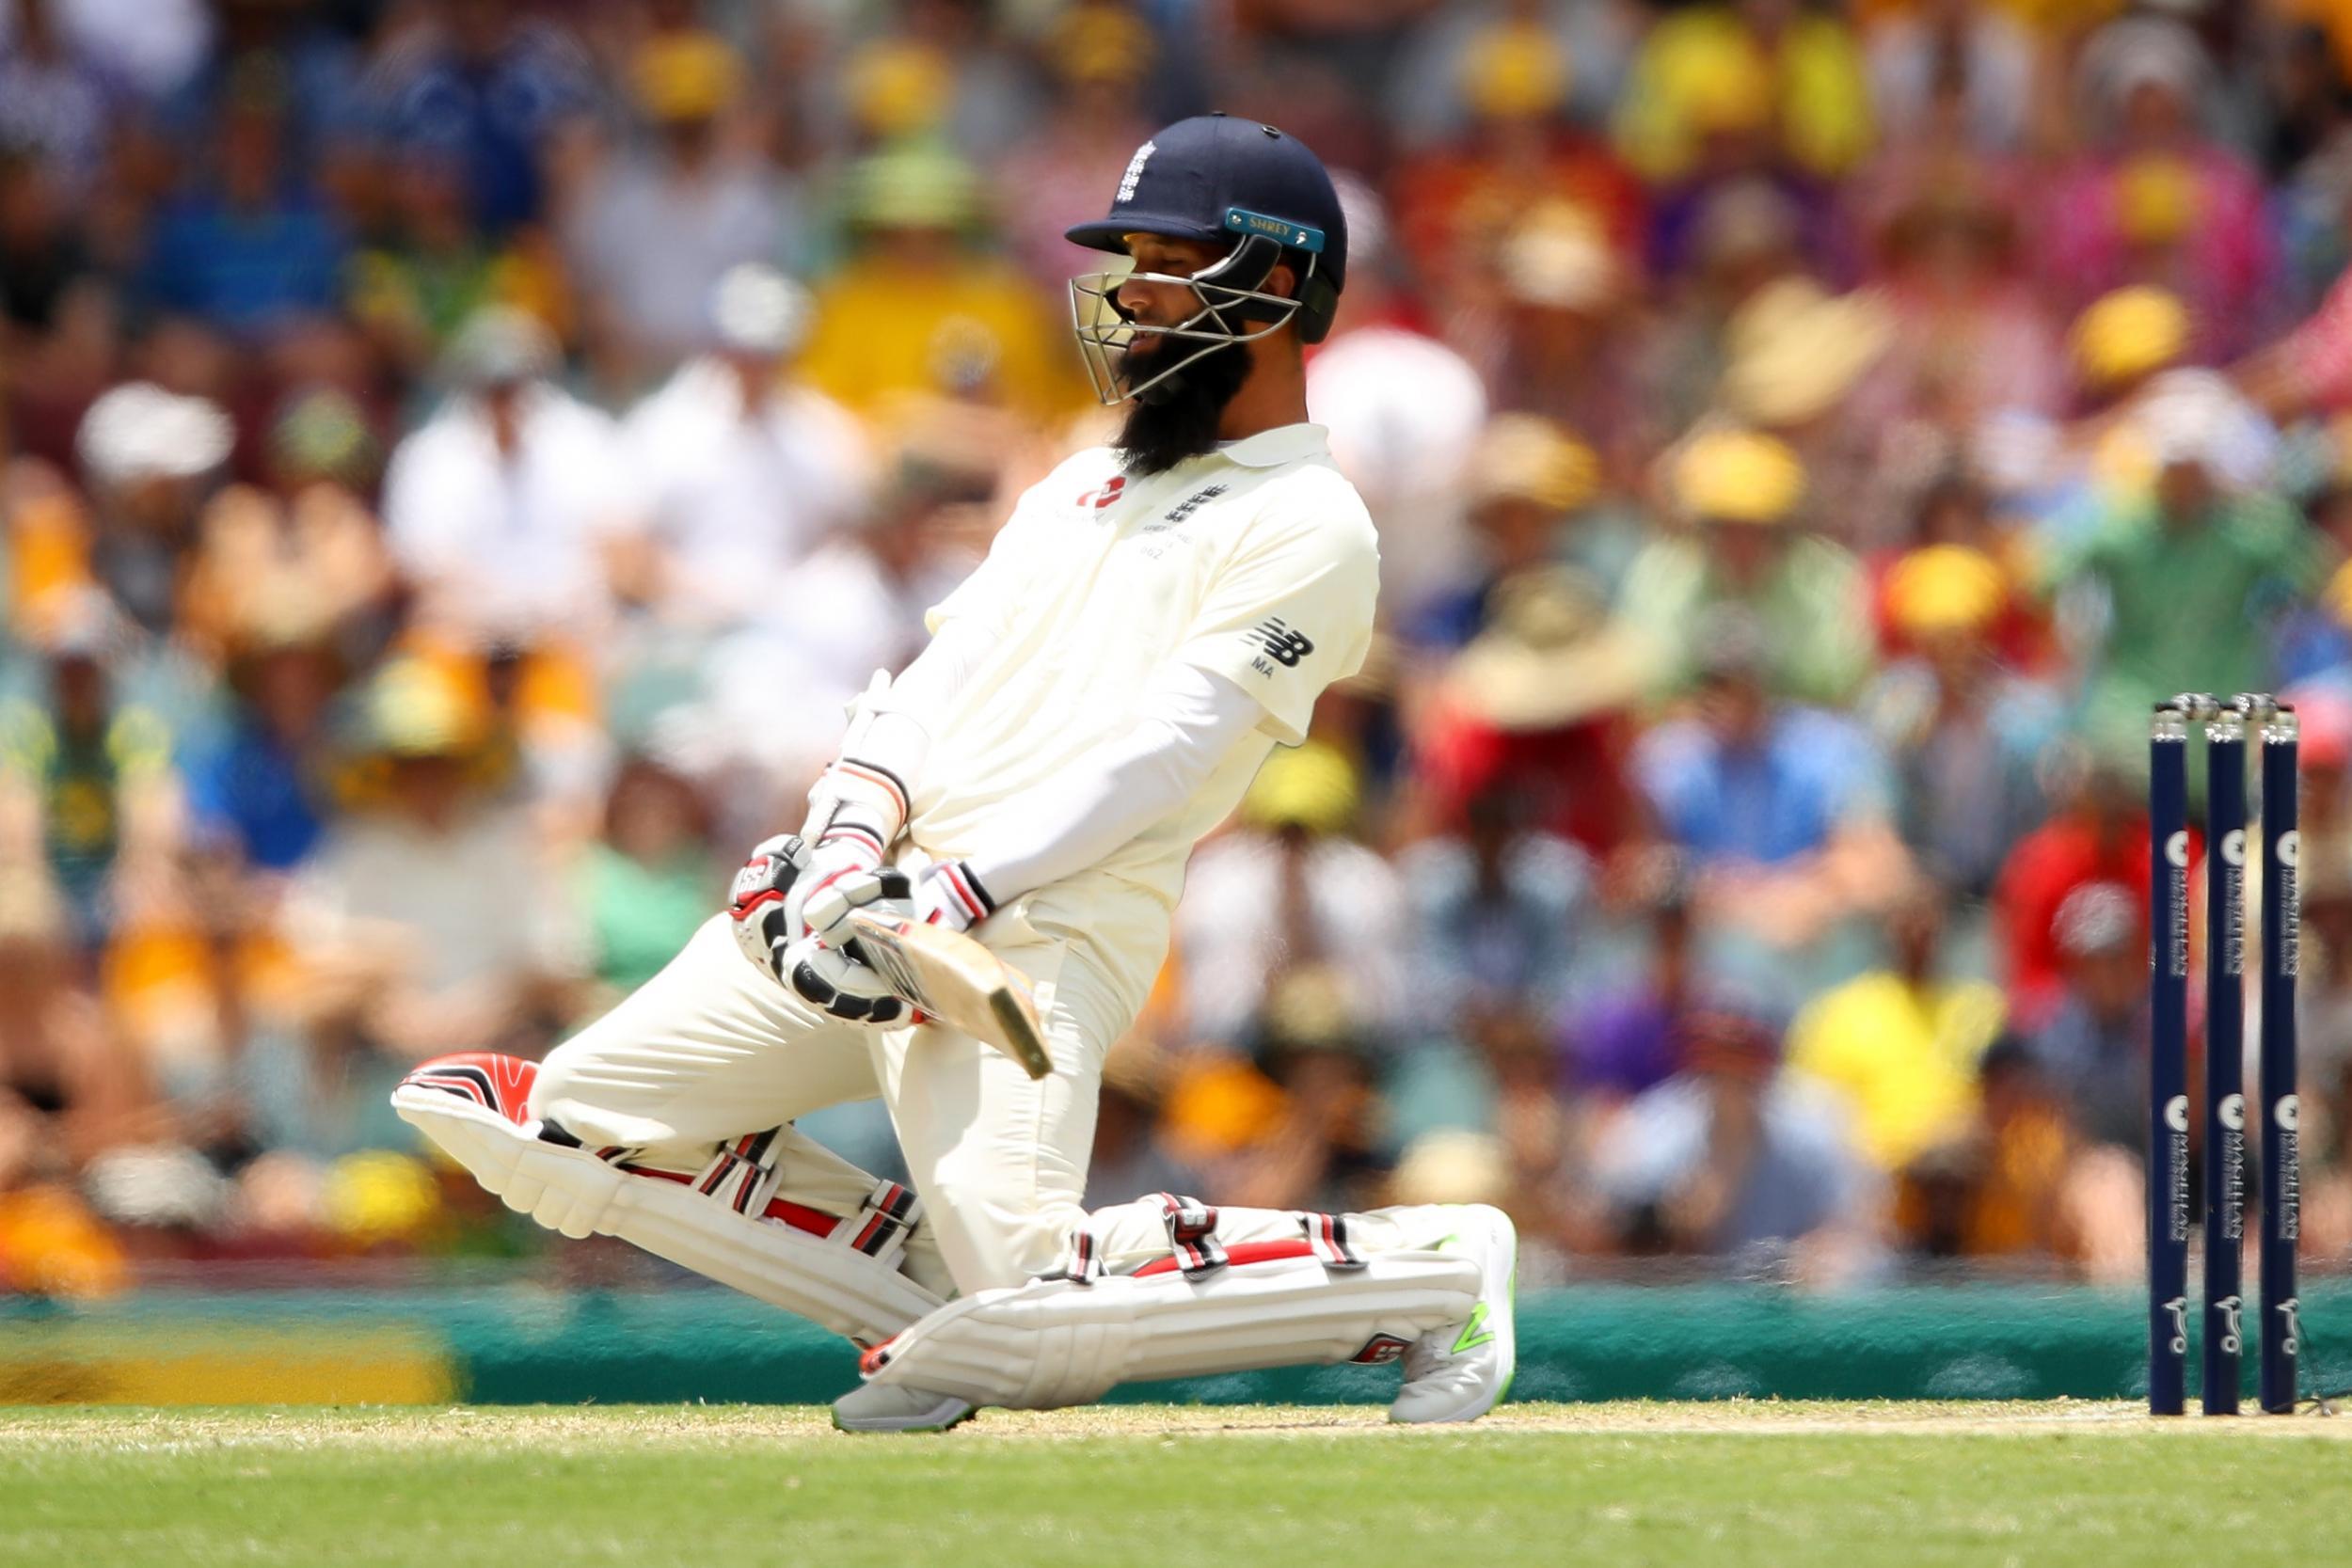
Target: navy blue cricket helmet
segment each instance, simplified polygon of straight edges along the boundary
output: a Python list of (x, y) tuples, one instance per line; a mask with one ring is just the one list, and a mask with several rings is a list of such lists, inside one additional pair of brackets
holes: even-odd
[[(1107, 404), (1143, 394), (1219, 346), (1254, 340), (1291, 323), (1304, 342), (1319, 342), (1329, 331), (1345, 274), (1347, 237), (1343, 214), (1330, 177), (1315, 154), (1293, 136), (1258, 121), (1215, 114), (1184, 119), (1152, 135), (1130, 159), (1106, 216), (1065, 230), (1070, 241), (1091, 248), (1124, 254), (1125, 237), (1137, 232), (1212, 244), (1231, 243), (1231, 252), (1189, 277), (1115, 271), (1085, 275), (1071, 282), (1073, 325), (1098, 397)], [(1191, 287), (1201, 309), (1173, 327), (1134, 323), (1116, 299), (1119, 284), (1136, 276)], [(1120, 387), (1118, 358), (1136, 338), (1146, 335), (1190, 340), (1202, 345), (1136, 386)], [(1294, 297), (1269, 293), (1262, 288), (1277, 264), (1289, 262), (1299, 281)]]

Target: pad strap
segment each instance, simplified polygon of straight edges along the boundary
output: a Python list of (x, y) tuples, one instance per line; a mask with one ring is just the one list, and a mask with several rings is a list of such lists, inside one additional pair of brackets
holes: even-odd
[(1073, 1230), (1058, 1267), (1055, 1271), (1037, 1276), (1042, 1281), (1064, 1281), (1081, 1288), (1089, 1286), (1105, 1275), (1099, 1241), (1089, 1227), (1080, 1225)]
[(1230, 1258), (1215, 1234), (1218, 1211), (1192, 1197), (1163, 1192), (1152, 1196), (1162, 1208), (1171, 1247), (1184, 1278), (1199, 1281), (1227, 1266)]
[(1345, 1214), (1300, 1212), (1296, 1217), (1314, 1256), (1328, 1269), (1344, 1271), (1363, 1269), (1367, 1262), (1366, 1257), (1350, 1240)]

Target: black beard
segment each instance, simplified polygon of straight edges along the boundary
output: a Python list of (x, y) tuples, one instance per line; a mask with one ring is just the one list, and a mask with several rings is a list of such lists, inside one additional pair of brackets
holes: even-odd
[[(1215, 449), (1222, 413), (1248, 380), (1251, 363), (1247, 350), (1237, 343), (1215, 348), (1176, 374), (1134, 400), (1115, 445), (1124, 470), (1142, 478), (1155, 475)], [(1170, 353), (1170, 340), (1161, 340), (1138, 365), (1132, 353), (1122, 366), (1122, 372), (1140, 380), (1153, 373), (1160, 356)]]

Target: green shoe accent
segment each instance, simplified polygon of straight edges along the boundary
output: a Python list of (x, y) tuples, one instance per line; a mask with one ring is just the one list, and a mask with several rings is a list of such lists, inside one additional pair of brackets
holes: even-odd
[(1474, 1305), (1472, 1312), (1449, 1354), (1459, 1354), (1492, 1341), (1495, 1337), (1492, 1332), (1481, 1332), (1489, 1310), (1487, 1303), (1481, 1301)]

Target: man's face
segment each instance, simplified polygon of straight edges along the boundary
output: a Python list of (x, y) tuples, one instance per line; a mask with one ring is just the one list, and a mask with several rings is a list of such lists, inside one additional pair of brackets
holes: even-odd
[(1722, 746), (1736, 749), (1749, 747), (1760, 739), (1766, 727), (1769, 707), (1759, 673), (1747, 671), (1730, 671), (1712, 673), (1702, 682), (1697, 694), (1700, 716)]
[(2173, 461), (2166, 465), (2159, 474), (2156, 490), (2159, 504), (2168, 520), (2177, 525), (2187, 525), (2198, 521), (2216, 499), (2217, 491), (2209, 473), (2202, 464), (2193, 461)]
[[(1216, 447), (1225, 409), (1250, 377), (1253, 345), (1235, 342), (1201, 355), (1201, 341), (1146, 333), (1136, 336), (1120, 356), (1116, 372), (1123, 388), (1133, 389), (1161, 375), (1170, 364), (1184, 362), (1181, 372), (1135, 396), (1116, 445), (1128, 470), (1142, 477), (1161, 472)], [(1113, 293), (1118, 306), (1141, 326), (1172, 327), (1190, 320), (1203, 309), (1200, 294), (1187, 285), (1136, 277), (1122, 281)], [(1126, 240), (1136, 272), (1189, 277), (1216, 262), (1220, 248), (1199, 242), (1136, 233)], [(1288, 268), (1278, 267), (1263, 287), (1266, 291), (1286, 293), (1293, 286)], [(1227, 310), (1229, 329), (1243, 329)]]

